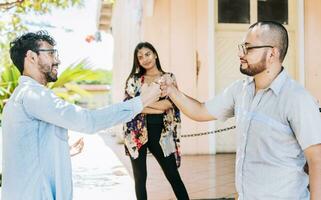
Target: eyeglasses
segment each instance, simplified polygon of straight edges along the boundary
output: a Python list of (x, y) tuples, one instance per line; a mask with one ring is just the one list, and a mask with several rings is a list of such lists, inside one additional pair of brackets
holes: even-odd
[(239, 54), (240, 52), (244, 54), (242, 55), (247, 55), (249, 50), (259, 48), (274, 48), (273, 46), (269, 45), (252, 46), (246, 46), (246, 44), (239, 44), (238, 46)]
[(37, 53), (38, 53), (42, 51), (43, 52), (49, 52), (49, 55), (54, 58), (57, 59), (59, 58), (58, 50), (56, 49), (38, 49), (34, 51)]

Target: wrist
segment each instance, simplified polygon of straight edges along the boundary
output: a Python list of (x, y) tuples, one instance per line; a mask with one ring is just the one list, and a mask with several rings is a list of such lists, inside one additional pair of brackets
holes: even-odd
[(176, 95), (177, 95), (178, 91), (176, 87), (172, 86), (171, 86), (168, 91), (168, 95), (170, 98)]

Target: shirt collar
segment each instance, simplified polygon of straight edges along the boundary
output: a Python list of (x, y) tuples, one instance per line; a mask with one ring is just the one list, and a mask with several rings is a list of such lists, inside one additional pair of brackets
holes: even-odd
[[(276, 96), (277, 95), (278, 95), (287, 78), (288, 78), (288, 74), (284, 68), (283, 66), (282, 69), (282, 70), (278, 75), (272, 82), (268, 88), (272, 90)], [(247, 85), (254, 84), (254, 77), (247, 77), (245, 80), (245, 82)]]
[(284, 68), (283, 66), (282, 69), (282, 70), (278, 75), (272, 82), (269, 87), (275, 94), (276, 95), (277, 95), (281, 92), (280, 91), (288, 77), (288, 74)]
[(19, 80), (19, 84), (32, 85), (42, 86), (45, 87), (32, 78), (31, 77), (22, 75), (23, 76), (20, 76)]
[(245, 80), (245, 83), (248, 85), (252, 84), (253, 82), (254, 84), (254, 77), (247, 76)]

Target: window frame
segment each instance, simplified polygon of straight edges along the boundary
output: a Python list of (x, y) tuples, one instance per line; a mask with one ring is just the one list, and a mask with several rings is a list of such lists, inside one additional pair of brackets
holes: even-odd
[[(248, 29), (249, 25), (254, 23), (257, 22), (258, 16), (257, 10), (258, 6), (258, 4), (257, 0), (249, 0), (250, 4), (250, 22), (249, 24), (245, 23), (244, 24), (236, 23), (218, 23), (218, 1), (215, 1), (214, 9), (215, 17), (215, 27), (216, 31), (243, 31)], [(293, 14), (295, 12), (297, 4), (297, 0), (288, 0), (288, 24), (284, 25), (288, 30), (288, 31), (292, 31), (295, 30), (296, 25), (297, 21), (297, 15)]]

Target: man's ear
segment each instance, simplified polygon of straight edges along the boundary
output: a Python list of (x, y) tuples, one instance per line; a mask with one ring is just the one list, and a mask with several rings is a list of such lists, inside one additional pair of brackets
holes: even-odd
[(274, 58), (278, 60), (280, 56), (280, 52), (279, 49), (274, 47), (272, 50), (271, 56), (276, 57)]
[(34, 52), (30, 50), (28, 50), (26, 54), (26, 58), (32, 62), (34, 62), (37, 58), (37, 54)]
[(271, 51), (268, 52), (267, 57), (269, 63), (270, 63), (274, 62), (275, 58), (276, 60), (278, 56), (278, 50), (276, 48), (272, 48)]

